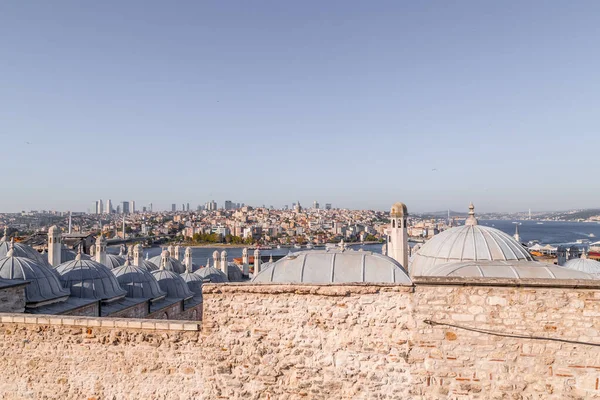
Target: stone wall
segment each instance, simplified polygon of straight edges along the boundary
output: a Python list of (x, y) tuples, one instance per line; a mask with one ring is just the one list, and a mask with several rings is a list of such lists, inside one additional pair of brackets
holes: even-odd
[(95, 319), (91, 318), (63, 319), (9, 315), (1, 316), (0, 392), (7, 398), (172, 398), (177, 399), (200, 398), (280, 399), (293, 398), (397, 399), (528, 398), (561, 399), (600, 398), (600, 347), (591, 344), (507, 337), (511, 335), (600, 343), (600, 285), (559, 282), (513, 286), (497, 281), (469, 283), (420, 281), (414, 287), (375, 285), (205, 285), (202, 331), (195, 330), (200, 325), (171, 321)]

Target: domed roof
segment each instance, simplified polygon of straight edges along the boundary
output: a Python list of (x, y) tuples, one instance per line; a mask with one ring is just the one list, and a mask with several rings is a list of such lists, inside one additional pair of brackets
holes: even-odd
[(170, 253), (167, 251), (163, 251), (162, 254), (154, 257), (148, 260), (160, 268), (162, 268), (162, 261), (164, 257), (165, 261), (164, 269), (175, 272), (175, 273), (180, 274), (185, 272), (185, 268), (182, 263), (178, 260), (170, 256)]
[(43, 265), (47, 267), (51, 267), (46, 257), (31, 247), (27, 245), (19, 243), (15, 243), (14, 240), (9, 240), (7, 233), (7, 228), (5, 228), (4, 235), (0, 240), (0, 257), (6, 257), (9, 251), (11, 246), (11, 241), (13, 244), (13, 256), (17, 257), (21, 257), (28, 258), (34, 261), (39, 264)]
[(436, 266), (431, 269), (428, 276), (476, 277), (495, 278), (522, 279), (526, 278), (533, 279), (595, 279), (589, 274), (557, 266), (534, 261), (503, 261), (499, 260), (491, 261), (478, 261), (452, 262)]
[(122, 289), (127, 291), (127, 297), (136, 298), (143, 298), (155, 300), (166, 297), (168, 294), (162, 291), (155, 277), (146, 269), (142, 267), (131, 265), (128, 259), (125, 264), (111, 271), (113, 272)]
[(572, 259), (566, 262), (562, 267), (572, 270), (587, 273), (595, 276), (596, 277), (600, 277), (600, 262), (587, 258), (587, 255), (584, 253), (581, 258)]
[[(192, 265), (186, 265), (186, 271), (181, 276), (183, 280), (187, 283), (189, 289), (197, 296), (202, 296), (202, 287), (203, 279), (198, 275), (192, 271)], [(186, 254), (191, 255), (191, 248), (186, 249)], [(189, 253), (188, 252), (189, 249)]]
[(431, 275), (431, 269), (438, 265), (454, 262), (473, 261), (535, 261), (528, 251), (511, 236), (497, 229), (485, 226), (478, 225), (472, 208), (468, 219), (467, 217), (466, 225), (449, 229), (436, 235), (424, 244), (416, 253), (409, 268), (410, 276), (424, 276)]
[(148, 260), (142, 259), (140, 265), (138, 265), (138, 266), (143, 268), (150, 272), (153, 271), (158, 270), (159, 268), (159, 267), (155, 265), (155, 264)]
[(125, 261), (125, 257), (119, 255), (109, 254), (107, 252), (106, 257), (106, 263), (105, 265), (110, 269), (114, 269), (124, 265)]
[(13, 256), (13, 251), (9, 250), (7, 257), (0, 258), (0, 278), (11, 280), (25, 280), (30, 282), (25, 288), (26, 301), (30, 307), (62, 301), (67, 299), (70, 294), (69, 290), (62, 287), (61, 283), (51, 269), (28, 258), (23, 257)]
[(205, 281), (207, 280), (211, 283), (224, 283), (229, 282), (228, 277), (221, 270), (214, 267), (204, 267), (206, 268), (201, 268), (195, 272), (198, 275)]
[(242, 271), (238, 265), (232, 262), (230, 262), (229, 261), (227, 270), (228, 280), (230, 282), (241, 282), (243, 279), (243, 275)]
[(168, 297), (173, 298), (181, 298), (185, 300), (194, 297), (194, 293), (188, 288), (188, 285), (180, 275), (174, 272), (161, 267), (161, 269), (150, 272), (157, 280), (162, 291), (166, 292)]
[(127, 292), (121, 288), (114, 274), (105, 266), (93, 260), (84, 260), (77, 256), (76, 260), (70, 261), (63, 263), (56, 268), (57, 272), (60, 274), (63, 287), (68, 287), (71, 291), (71, 295), (75, 297), (97, 299), (107, 301), (117, 300), (124, 297)]
[(405, 204), (400, 202), (396, 202), (391, 208), (391, 212), (390, 213), (392, 217), (396, 217), (408, 215), (407, 208)]
[[(72, 261), (76, 259), (78, 255), (79, 254), (75, 252), (64, 247), (62, 248), (61, 249), (61, 263), (67, 262), (68, 261)], [(86, 254), (82, 253), (79, 257), (84, 260), (88, 260), (92, 259), (92, 257)]]
[(348, 283), (355, 282), (388, 283), (396, 283), (411, 284), (411, 280), (400, 264), (392, 258), (367, 251), (362, 252), (333, 249), (326, 250), (316, 250), (293, 253), (279, 260), (270, 267), (263, 270), (253, 278), (252, 282), (310, 283)]

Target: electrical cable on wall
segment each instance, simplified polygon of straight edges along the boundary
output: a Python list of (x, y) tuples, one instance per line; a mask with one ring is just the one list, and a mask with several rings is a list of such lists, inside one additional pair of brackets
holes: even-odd
[(587, 342), (556, 338), (548, 337), (526, 335), (506, 333), (491, 330), (475, 328), (471, 327), (465, 326), (442, 322), (439, 322), (427, 319), (427, 320), (422, 321), (426, 324), (433, 326), (446, 326), (469, 331), (502, 337), (516, 338), (520, 339), (541, 340), (560, 342), (564, 343), (586, 345), (600, 347), (600, 343)]

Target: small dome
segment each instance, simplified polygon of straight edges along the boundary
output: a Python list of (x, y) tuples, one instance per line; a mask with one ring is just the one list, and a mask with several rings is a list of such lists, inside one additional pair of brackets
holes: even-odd
[(395, 217), (400, 217), (408, 215), (407, 208), (405, 204), (400, 202), (396, 202), (391, 208), (390, 216)]
[(214, 267), (207, 267), (199, 269), (195, 273), (197, 274), (205, 281), (212, 283), (224, 283), (228, 282), (228, 277), (221, 270)]
[(476, 261), (535, 261), (526, 249), (511, 236), (495, 228), (478, 225), (474, 213), (471, 213), (465, 225), (449, 229), (436, 235), (424, 244), (416, 253), (409, 268), (411, 276), (430, 276), (433, 267), (451, 262)]
[[(61, 263), (67, 262), (68, 261), (72, 261), (76, 259), (78, 255), (79, 254), (75, 252), (64, 247), (62, 248), (61, 249)], [(80, 258), (84, 260), (88, 260), (92, 259), (92, 257), (86, 254), (82, 254), (81, 253)]]
[(166, 297), (168, 294), (161, 290), (160, 286), (155, 277), (149, 271), (142, 267), (131, 265), (127, 260), (124, 265), (117, 268), (112, 271), (120, 285), (122, 289), (127, 291), (126, 297), (137, 298), (143, 298), (155, 300)]
[(13, 248), (13, 256), (18, 257), (28, 258), (34, 261), (38, 264), (43, 265), (47, 267), (51, 267), (47, 259), (47, 256), (45, 257), (40, 253), (31, 247), (27, 245), (19, 243), (15, 243), (14, 240), (9, 240), (5, 231), (5, 236), (0, 239), (0, 258), (6, 257), (11, 247), (11, 241)]
[(111, 270), (119, 267), (125, 264), (125, 257), (118, 255), (110, 254), (106, 254), (106, 261), (105, 265)]
[(149, 260), (141, 259), (141, 265), (138, 265), (138, 266), (143, 268), (150, 272), (153, 271), (157, 270), (160, 268)]
[(172, 271), (178, 274), (184, 273), (186, 269), (180, 261), (170, 256), (170, 253), (167, 251), (163, 251), (160, 256), (153, 257), (149, 261), (155, 265), (160, 269), (161, 267), (162, 259), (166, 257), (166, 262), (164, 266), (164, 270)]
[(61, 231), (60, 230), (58, 227), (59, 226), (54, 225), (49, 228), (48, 233), (52, 234), (55, 233), (59, 233), (59, 235)]
[(28, 258), (15, 256), (9, 250), (9, 256), (0, 259), (0, 278), (11, 280), (23, 280), (31, 282), (25, 288), (26, 301), (30, 307), (38, 305), (49, 304), (65, 300), (69, 297), (70, 291), (62, 287), (61, 283), (58, 278), (51, 269)]
[(179, 274), (172, 271), (160, 268), (162, 269), (150, 272), (157, 280), (162, 291), (166, 292), (168, 297), (173, 298), (181, 298), (185, 300), (192, 298), (194, 294), (188, 287), (188, 285)]
[(593, 275), (594, 276), (600, 278), (600, 262), (590, 259), (588, 259), (585, 255), (579, 258), (572, 259), (566, 262), (563, 267), (574, 271), (578, 271)]
[(230, 262), (228, 265), (227, 273), (229, 282), (239, 282), (243, 281), (243, 275), (242, 271), (236, 263)]
[(270, 267), (264, 269), (253, 278), (253, 282), (307, 283), (349, 283), (353, 282), (376, 283), (395, 283), (412, 284), (406, 272), (398, 262), (389, 257), (367, 251), (360, 252), (332, 249), (330, 250), (316, 250), (293, 253), (279, 260)]
[(117, 300), (125, 296), (127, 292), (121, 288), (119, 283), (113, 273), (105, 266), (95, 261), (91, 260), (76, 259), (76, 260), (66, 262), (58, 266), (55, 270), (60, 274), (63, 287), (70, 288), (72, 296), (82, 298), (88, 298), (108, 301)]
[(439, 265), (431, 269), (428, 276), (473, 277), (518, 279), (594, 279), (591, 275), (582, 272), (534, 261), (485, 261), (478, 261), (452, 262), (445, 264)]
[(203, 278), (197, 274), (193, 272), (186, 272), (180, 275), (184, 281), (185, 281), (189, 289), (197, 296), (202, 297), (202, 290)]

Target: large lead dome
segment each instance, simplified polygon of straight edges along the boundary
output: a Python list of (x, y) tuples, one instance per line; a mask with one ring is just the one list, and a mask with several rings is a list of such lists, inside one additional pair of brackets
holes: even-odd
[(329, 250), (315, 250), (311, 251), (293, 253), (273, 264), (256, 275), (252, 282), (306, 283), (350, 283), (354, 282), (385, 283), (398, 283), (411, 284), (411, 280), (400, 264), (392, 258), (371, 252), (363, 251)]
[(500, 230), (485, 226), (480, 226), (475, 216), (473, 205), (471, 203), (469, 215), (464, 226), (449, 229), (435, 236), (424, 244), (414, 257), (409, 269), (411, 276), (426, 276), (431, 275), (436, 266), (452, 262), (479, 261), (533, 261), (533, 258), (526, 249), (510, 236)]

